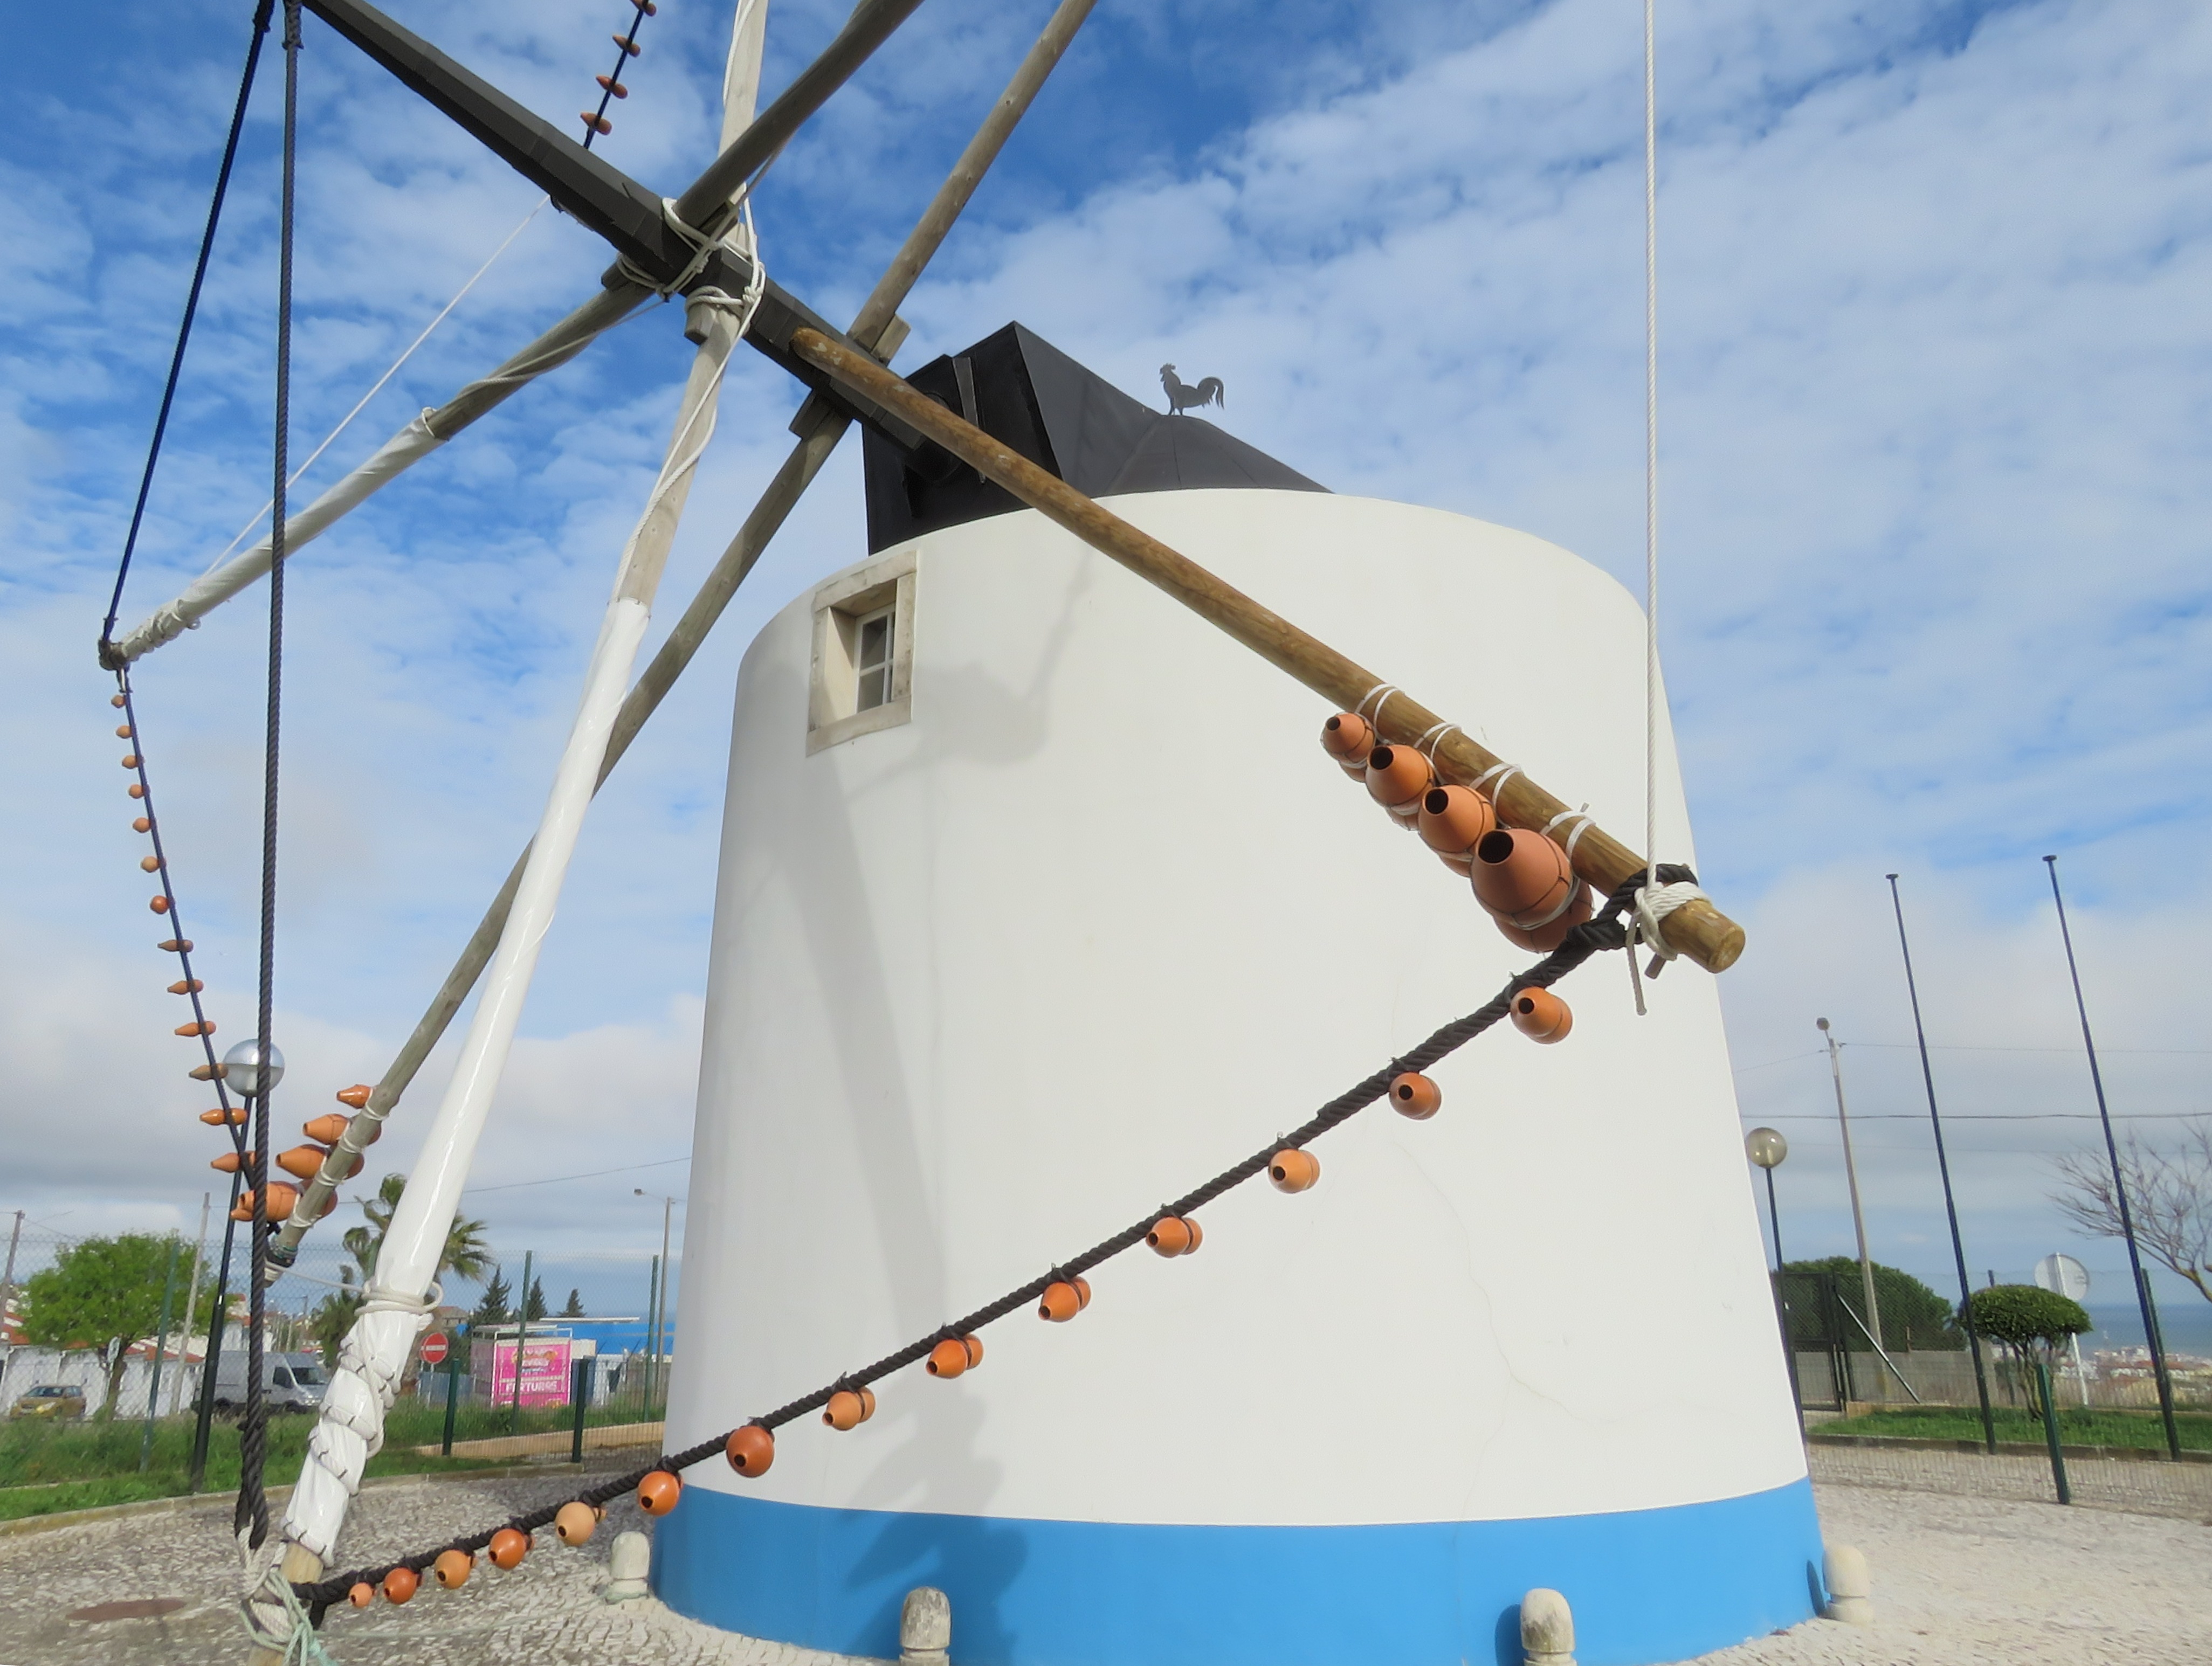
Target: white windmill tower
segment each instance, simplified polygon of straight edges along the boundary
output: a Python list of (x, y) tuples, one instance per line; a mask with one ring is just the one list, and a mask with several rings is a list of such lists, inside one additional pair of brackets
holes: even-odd
[[(659, 199), (357, 0), (306, 0), (311, 10), (461, 121), (622, 251), (606, 290), (286, 524), (291, 548), (655, 293), (682, 294), (698, 354), (662, 473), (623, 554), (574, 727), (536, 839), (420, 1027), (323, 1160), (268, 1256), (281, 1267), (478, 978), (486, 987), (344, 1356), (254, 1611), (270, 1639), (344, 1597), (406, 1600), (426, 1570), (458, 1584), (485, 1547), (509, 1567), (539, 1527), (588, 1537), (595, 1505), (631, 1490), (657, 1516), (656, 1585), (676, 1609), (770, 1640), (847, 1655), (888, 1653), (902, 1591), (939, 1587), (962, 1614), (963, 1663), (1452, 1662), (1490, 1657), (1531, 1588), (1566, 1592), (1596, 1659), (1672, 1659), (1805, 1618), (1820, 1547), (1742, 1172), (1716, 991), (1680, 975), (1650, 1013), (1601, 991), (1566, 1048), (1459, 1047), (1501, 1020), (1557, 1041), (1570, 1021), (1548, 987), (1608, 947), (1731, 965), (1742, 936), (1697, 889), (1605, 833), (1645, 807), (1652, 845), (1686, 856), (1690, 830), (1635, 602), (1595, 567), (1527, 535), (1432, 510), (1337, 495), (1202, 421), (1150, 412), (1018, 324), (900, 379), (895, 310), (1091, 6), (1066, 0), (848, 333), (841, 336), (769, 280), (739, 209), (758, 171), (920, 0), (863, 0), (834, 45), (755, 119), (761, 9), (740, 5), (722, 154), (680, 197)], [(870, 556), (785, 607), (752, 645), (738, 681), (669, 1453), (652, 1469), (380, 1568), (324, 1577), (412, 1337), (589, 798), (851, 421), (866, 428)], [(743, 338), (810, 384), (793, 455), (636, 687), (629, 679), (727, 357)], [(266, 549), (240, 557), (106, 650), (124, 665), (269, 569)], [(1492, 936), (1436, 888), (1468, 873), (1508, 931)], [(1364, 665), (1386, 665), (1466, 718), (1447, 722)], [(1390, 833), (1341, 775), (1354, 772), (1420, 839)], [(1328, 706), (1343, 772), (1313, 757), (1310, 735)]]

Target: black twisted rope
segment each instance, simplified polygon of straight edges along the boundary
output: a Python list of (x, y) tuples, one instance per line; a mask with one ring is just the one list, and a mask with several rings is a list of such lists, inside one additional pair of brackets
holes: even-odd
[[(249, 1156), (243, 1122), (236, 1120), (214, 1047), (214, 1027), (207, 1018), (199, 980), (192, 973), (191, 938), (185, 936), (151, 788), (144, 742), (127, 669), (118, 669), (115, 704), (124, 712), (131, 748), (128, 761), (136, 776), (137, 794), (152, 847), (161, 908), (156, 911), (168, 924), (173, 936), (158, 946), (177, 955), (182, 991), (189, 998), (204, 1063), (195, 1074), (212, 1082), (223, 1118), (222, 1127), (240, 1164), (233, 1175), (211, 1313), (225, 1312), (236, 1221), (231, 1218)], [(212, 1408), (225, 1326), (215, 1324), (210, 1330), (190, 1463), (190, 1478), (195, 1489), (204, 1475)]]
[[(1510, 980), (1491, 1001), (1443, 1027), (1323, 1106), (1301, 1126), (1073, 1258), (1054, 1263), (1049, 1271), (975, 1311), (927, 1334), (873, 1363), (744, 1424), (773, 1430), (825, 1406), (833, 1393), (868, 1384), (921, 1360), (942, 1340), (974, 1332), (1039, 1299), (1051, 1283), (1079, 1275), (1136, 1246), (1162, 1219), (1189, 1214), (1265, 1171), (1276, 1153), (1310, 1142), (1385, 1096), (1390, 1081), (1404, 1070), (1425, 1071), (1506, 1017), (1515, 995), (1530, 988), (1548, 988), (1595, 954), (1624, 947), (1626, 939), (1620, 917), (1646, 882), (1641, 872), (1617, 888), (1590, 921), (1575, 928), (1547, 958)], [(599, 1506), (632, 1490), (654, 1471), (679, 1471), (723, 1451), (732, 1430), (565, 1499), (397, 1561), (293, 1586), (316, 1624), (359, 1583), (376, 1587), (396, 1568), (422, 1573), (447, 1548), (476, 1554), (507, 1527), (529, 1534), (551, 1524), (566, 1501)], [(1655, 871), (1660, 884), (1695, 883), (1696, 875), (1684, 865), (1661, 863)]]
[(267, 1411), (262, 1389), (268, 1263), (272, 1030), (279, 788), (293, 267), (295, 217), (298, 60), (301, 45), (301, 0), (283, 0), (285, 65), (273, 451), (273, 491), (257, 1017), (258, 1058), (253, 1106), (254, 1172), (246, 1415), (241, 1428), (241, 1481), (233, 1531), (250, 1529), (249, 1546), (257, 1549), (267, 1540), (269, 1520), (264, 1480)]
[(122, 663), (113, 650), (112, 633), (169, 418), (244, 124), (263, 41), (269, 27), (274, 0), (258, 0), (253, 16), (249, 48), (172, 360), (100, 642), (100, 663), (107, 669), (120, 670)]
[(621, 76), (629, 59), (637, 54), (636, 36), (645, 17), (657, 12), (656, 0), (632, 0), (634, 13), (632, 22), (624, 36), (617, 37), (617, 56), (595, 112), (583, 118), (586, 130), (582, 146), (588, 150), (600, 132), (600, 125), (611, 100), (617, 96), (614, 88), (621, 83)]

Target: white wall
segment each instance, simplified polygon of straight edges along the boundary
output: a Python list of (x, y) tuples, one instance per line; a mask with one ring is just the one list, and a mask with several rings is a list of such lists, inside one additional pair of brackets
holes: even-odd
[[(861, 1365), (1075, 1253), (1259, 1146), (1433, 1028), (1485, 1002), (1528, 956), (1500, 938), (1457, 881), (1339, 772), (1316, 743), (1326, 704), (1115, 565), (1025, 511), (920, 540), (913, 723), (805, 756), (808, 598), (786, 608), (753, 644), (740, 675), (707, 1021), (670, 1445), (690, 1444)], [(1576, 1033), (1550, 1049), (1500, 1030), (1438, 1068), (1446, 1107), (1426, 1125), (1374, 1108), (1317, 1143), (1322, 1183), (1297, 1198), (1251, 1184), (1203, 1211), (1205, 1248), (1171, 1263), (1141, 1250), (1092, 1274), (1097, 1301), (1066, 1327), (1019, 1315), (990, 1330), (984, 1366), (952, 1384), (909, 1371), (879, 1385), (880, 1415), (854, 1434), (793, 1425), (762, 1482), (702, 1465), (694, 1483), (800, 1503), (1109, 1521), (1330, 1524), (1553, 1516), (1730, 1498), (1803, 1475), (1743, 1158), (1714, 980), (1685, 963), (1660, 980), (1651, 1018), (1635, 1018), (1619, 955), (1567, 979)], [(1410, 691), (1629, 842), (1643, 844), (1642, 624), (1633, 600), (1594, 566), (1529, 536), (1443, 512), (1340, 496), (1188, 491), (1121, 500), (1115, 508)], [(1692, 859), (1671, 749), (1662, 760), (1662, 857)]]

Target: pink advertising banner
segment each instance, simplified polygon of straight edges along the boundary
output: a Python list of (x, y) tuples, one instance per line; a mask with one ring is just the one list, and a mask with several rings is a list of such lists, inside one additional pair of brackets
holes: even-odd
[[(568, 1404), (573, 1342), (566, 1337), (530, 1337), (522, 1346), (520, 1404), (526, 1407), (561, 1406)], [(513, 1405), (516, 1396), (516, 1343), (511, 1340), (493, 1342), (492, 1398), (495, 1404)]]

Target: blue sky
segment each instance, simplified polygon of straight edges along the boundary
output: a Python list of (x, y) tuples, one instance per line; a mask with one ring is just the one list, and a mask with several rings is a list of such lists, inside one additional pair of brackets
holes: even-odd
[[(1898, 1118), (1921, 1108), (1882, 874), (1904, 874), (1944, 1107), (1964, 1117), (2088, 1110), (2039, 856), (2062, 851), (2117, 1110), (2203, 1112), (2208, 720), (2208, 151), (2212, 26), (2188, 8), (1703, 3), (1661, 7), (1664, 647), (1707, 883), (1753, 930), (1753, 951), (1724, 985), (1744, 1106), (1798, 1143), (1781, 1182), (1792, 1254), (1845, 1249), (1847, 1220), (1813, 1018), (1846, 1037), (1855, 1108)], [(1017, 317), (1144, 397), (1163, 359), (1227, 380), (1232, 429), (1332, 487), (1458, 509), (1550, 536), (1638, 584), (1642, 548), (1638, 9), (1632, 4), (1103, 3), (907, 312), (909, 367)], [(191, 1218), (205, 1172), (98, 671), (91, 657), (233, 91), (249, 6), (145, 3), (58, 16), (32, 37), (0, 197), (20, 229), (0, 252), (0, 733), (19, 785), (1, 811), (1, 1201), (81, 1230)], [(527, 833), (568, 717), (611, 564), (655, 468), (688, 351), (667, 313), (639, 318), (471, 432), (309, 551), (294, 571), (280, 1007), (306, 1113), (329, 1087), (378, 1074)], [(685, 1149), (730, 681), (753, 629), (795, 591), (861, 554), (856, 453), (837, 458), (593, 812), (480, 1173), (486, 1186), (598, 1171), (599, 1180), (478, 1194), (503, 1246), (567, 1243), (620, 1269), (658, 1246), (658, 1210), (629, 1196)], [(535, 193), (310, 21), (304, 63), (295, 448), (313, 445), (531, 207)], [(829, 313), (849, 313), (1048, 10), (935, 0), (778, 163), (758, 201), (770, 268)], [(251, 127), (124, 618), (139, 617), (212, 558), (266, 496), (276, 78), (272, 58)], [(226, 1035), (250, 1024), (263, 591), (144, 663), (144, 736), (185, 905)], [(593, 239), (546, 212), (316, 469), (307, 493), (575, 303), (605, 262)], [(406, 0), (393, 13), (556, 121), (581, 107), (626, 8), (579, 0), (446, 8)], [(2093, 1124), (1961, 1120), (1954, 1147), (1973, 1264), (2014, 1277), (2051, 1247), (2116, 1268), (2114, 1251), (2069, 1239), (2046, 1203), (2048, 1160)], [(710, 154), (721, 9), (665, 0), (605, 154), (671, 192)], [(783, 451), (793, 385), (750, 357), (737, 365), (664, 596), (686, 596)], [(1948, 1264), (1923, 1124), (1883, 1119), (1861, 1142), (1877, 1253), (1932, 1277)], [(842, 4), (776, 0), (769, 21), (771, 91), (835, 30)]]

